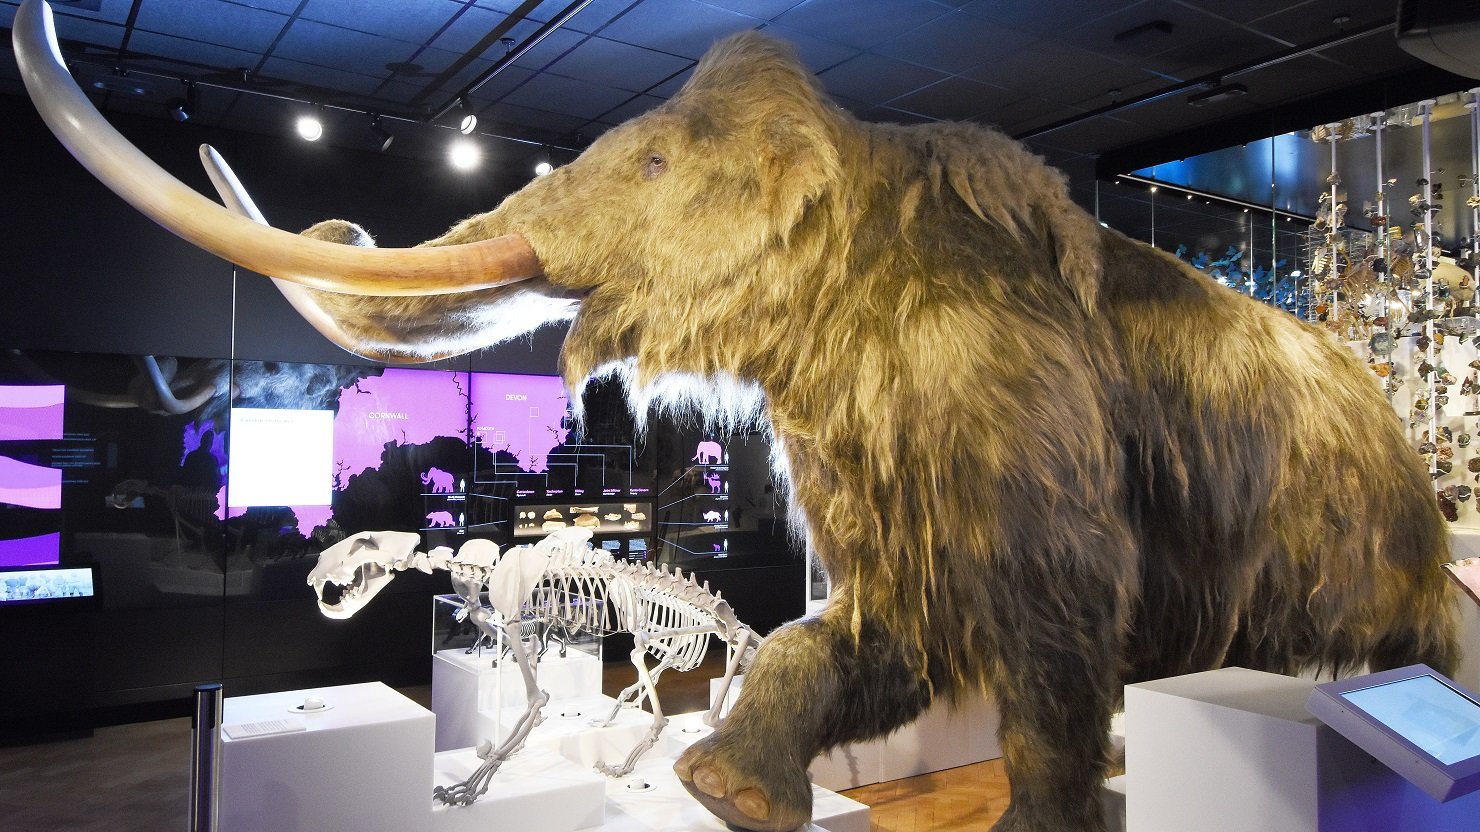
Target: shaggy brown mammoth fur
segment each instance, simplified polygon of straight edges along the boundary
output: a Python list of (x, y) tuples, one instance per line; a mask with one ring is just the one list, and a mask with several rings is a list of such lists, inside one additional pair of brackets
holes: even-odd
[[(544, 276), (508, 287), (429, 298), (314, 297), (367, 352), (412, 357), (475, 349), (562, 316), (575, 316), (561, 361), (572, 389), (603, 368), (623, 367), (639, 410), (677, 378), (724, 392), (695, 399), (725, 413), (756, 393), (784, 455), (794, 505), (835, 586), (827, 611), (778, 629), (760, 650), (731, 718), (675, 766), (692, 793), (721, 818), (747, 830), (792, 830), (811, 815), (807, 762), (826, 747), (882, 735), (912, 720), (933, 701), (984, 688), (997, 698), (1013, 803), (997, 830), (1098, 830), (1108, 724), (1124, 683), (1234, 664), (1280, 672), (1425, 663), (1450, 671), (1456, 659), (1444, 529), (1426, 473), (1405, 445), (1397, 419), (1363, 366), (1320, 331), (1220, 286), (1169, 256), (1102, 228), (1069, 200), (1063, 178), (1003, 135), (974, 125), (864, 125), (832, 105), (783, 44), (750, 32), (717, 44), (673, 100), (603, 135), (580, 158), (431, 242), (433, 246), (517, 233), (536, 252)], [(310, 230), (318, 238), (356, 241), (359, 229), (336, 221)]]

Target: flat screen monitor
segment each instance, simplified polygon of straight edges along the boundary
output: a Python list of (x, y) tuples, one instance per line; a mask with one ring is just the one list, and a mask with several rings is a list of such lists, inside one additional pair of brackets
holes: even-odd
[(1316, 717), (1441, 803), (1480, 790), (1480, 699), (1424, 664), (1407, 667), (1315, 686), (1306, 707)]
[(34, 567), (0, 569), (0, 606), (74, 602), (95, 597), (95, 586), (93, 569), (89, 566), (76, 567), (64, 566), (38, 566)]

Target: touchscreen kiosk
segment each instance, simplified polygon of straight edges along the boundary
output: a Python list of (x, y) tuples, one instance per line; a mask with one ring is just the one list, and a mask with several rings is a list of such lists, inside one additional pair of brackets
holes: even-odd
[(1306, 706), (1313, 715), (1441, 803), (1480, 790), (1480, 699), (1425, 665), (1417, 665), (1315, 686)]

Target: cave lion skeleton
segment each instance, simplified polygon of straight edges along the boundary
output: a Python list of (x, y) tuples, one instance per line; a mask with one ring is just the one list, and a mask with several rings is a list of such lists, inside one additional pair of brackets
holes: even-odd
[[(531, 731), (542, 721), (549, 694), (539, 688), (535, 673), (542, 645), (526, 645), (524, 636), (533, 632), (540, 641), (547, 629), (526, 627), (531, 620), (553, 624), (566, 634), (629, 632), (635, 637), (631, 658), (639, 679), (619, 694), (615, 708), (595, 725), (610, 725), (624, 705), (648, 699), (654, 716), (650, 730), (620, 764), (598, 763), (597, 770), (611, 777), (625, 776), (658, 740), (667, 723), (655, 687), (666, 669), (690, 670), (702, 663), (712, 634), (727, 644), (728, 656), (720, 693), (703, 721), (715, 727), (730, 684), (761, 640), (736, 618), (728, 603), (690, 576), (615, 559), (590, 545), (590, 530), (565, 527), (534, 544), (501, 550), (493, 541), (476, 539), (465, 542), (454, 555), (446, 546), (418, 552), (419, 535), (406, 532), (359, 532), (323, 551), (308, 578), (324, 616), (345, 620), (360, 610), (402, 570), (447, 571), (462, 603), (458, 620), (470, 620), (484, 638), (506, 643), (524, 679), (526, 709), (500, 745), (486, 739), (476, 750), (483, 762), (464, 782), (435, 788), (433, 797), (447, 804), (469, 805), (481, 796), (504, 761), (523, 746)], [(650, 669), (647, 656), (658, 660)]]

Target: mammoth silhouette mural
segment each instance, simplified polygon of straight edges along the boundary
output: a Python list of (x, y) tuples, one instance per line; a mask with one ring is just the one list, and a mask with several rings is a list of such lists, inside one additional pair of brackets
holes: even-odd
[[(120, 140), (90, 108), (47, 43), (40, 5), (28, 0), (14, 22), (18, 61), (39, 109), (74, 155), (139, 208), (201, 247), (277, 279), (292, 303), (331, 340), (370, 358), (417, 361), (479, 349), (555, 319), (573, 318), (560, 361), (573, 392), (595, 373), (619, 367), (638, 411), (686, 378), (717, 424), (758, 405), (784, 455), (792, 502), (834, 584), (826, 611), (778, 629), (757, 654), (739, 702), (721, 729), (680, 756), (675, 769), (693, 796), (724, 820), (747, 830), (792, 830), (812, 809), (806, 765), (823, 748), (890, 733), (934, 703), (985, 689), (997, 699), (1012, 801), (997, 830), (1098, 830), (1108, 724), (1124, 683), (1234, 664), (1280, 672), (1425, 663), (1450, 671), (1456, 659), (1445, 533), (1428, 478), (1364, 367), (1318, 330), (1220, 286), (1166, 255), (1101, 227), (1070, 201), (1062, 176), (998, 132), (968, 124), (863, 124), (831, 104), (783, 43), (749, 32), (716, 44), (671, 101), (606, 133), (577, 159), (418, 249), (379, 250), (359, 227), (333, 220), (294, 236), (242, 218), (189, 191)], [(211, 164), (229, 202), (251, 217), (254, 209), (219, 161)]]

